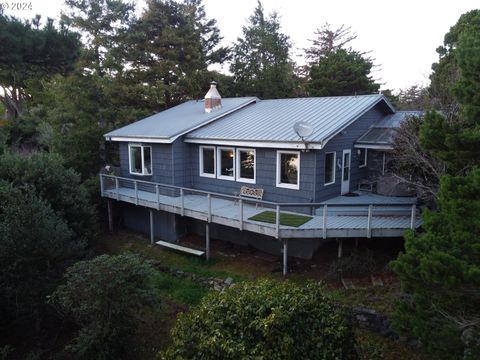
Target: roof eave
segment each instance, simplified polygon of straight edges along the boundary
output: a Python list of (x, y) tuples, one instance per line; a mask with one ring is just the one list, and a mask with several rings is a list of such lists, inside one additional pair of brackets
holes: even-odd
[(334, 137), (344, 130), (362, 116), (382, 101), (384, 101), (387, 106), (392, 112), (393, 113), (395, 113), (395, 110), (388, 100), (384, 95), (383, 95), (378, 98), (378, 100), (371, 105), (355, 116), (339, 129), (333, 131), (328, 135), (324, 138), (322, 142), (324, 146)]
[(235, 146), (265, 148), (270, 148), (291, 149), (300, 150), (313, 149), (317, 150), (323, 148), (322, 143), (307, 143), (307, 147), (304, 142), (296, 141), (276, 141), (262, 140), (240, 139), (222, 139), (214, 138), (216, 139), (208, 138), (187, 138), (184, 140), (186, 143), (203, 144), (215, 145), (230, 146)]

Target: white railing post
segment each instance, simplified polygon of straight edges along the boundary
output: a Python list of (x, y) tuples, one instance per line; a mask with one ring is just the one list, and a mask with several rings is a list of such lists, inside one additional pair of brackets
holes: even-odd
[(159, 186), (157, 183), (155, 186), (156, 191), (156, 195), (157, 209), (158, 211), (160, 208), (160, 197)]
[(208, 209), (207, 220), (209, 224), (211, 221), (211, 194), (209, 194), (211, 193), (207, 194), (208, 204)]
[(275, 226), (276, 224), (275, 231), (275, 235), (277, 239), (279, 238), (280, 226), (280, 205), (277, 204), (276, 207), (276, 221)]
[(100, 181), (101, 195), (103, 198), (104, 194), (104, 189), (103, 174), (100, 174)]
[(416, 206), (417, 205), (413, 204), (411, 210), (411, 218), (410, 229), (414, 231), (415, 230), (415, 226), (416, 210)]
[(134, 180), (135, 197), (135, 204), (138, 205), (138, 186), (137, 181)]
[(368, 210), (367, 228), (367, 238), (371, 238), (371, 234), (372, 230), (371, 225), (372, 227), (372, 221), (373, 205), (369, 205)]
[(328, 205), (325, 204), (323, 208), (323, 239), (326, 239), (327, 237), (327, 228), (328, 210)]
[(181, 201), (181, 216), (184, 216), (184, 189), (182, 188), (180, 189)]
[(239, 230), (242, 231), (243, 229), (243, 200), (241, 199), (239, 199), (239, 212), (240, 210), (239, 219)]
[(115, 179), (116, 196), (117, 202), (119, 199), (119, 181), (117, 177)]

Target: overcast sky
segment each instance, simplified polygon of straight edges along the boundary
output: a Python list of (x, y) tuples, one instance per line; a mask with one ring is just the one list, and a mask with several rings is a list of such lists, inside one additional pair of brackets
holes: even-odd
[[(399, 89), (416, 84), (427, 84), (431, 66), (437, 59), (436, 48), (442, 44), (444, 35), (463, 13), (480, 7), (479, 0), (403, 0), (399, 1), (386, 0), (262, 0), (266, 13), (276, 10), (280, 17), (283, 32), (290, 36), (293, 43), (292, 54), (297, 62), (303, 61), (295, 56), (301, 52), (298, 50), (309, 46), (308, 39), (312, 39), (314, 31), (327, 21), (334, 29), (344, 24), (351, 27), (358, 37), (351, 45), (357, 50), (369, 51), (378, 66), (373, 76), (384, 84), (382, 88)], [(240, 35), (242, 27), (255, 8), (257, 0), (204, 0), (207, 16), (216, 19), (222, 35), (224, 44), (229, 45)], [(15, 2), (32, 2), (33, 11), (7, 11), (7, 14), (29, 19), (36, 13), (54, 18), (58, 17), (64, 0), (0, 0), (0, 5)], [(138, 1), (140, 7), (145, 3)]]

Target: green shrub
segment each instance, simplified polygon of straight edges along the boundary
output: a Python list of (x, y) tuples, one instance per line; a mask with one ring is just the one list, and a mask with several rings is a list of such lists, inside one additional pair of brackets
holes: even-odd
[(66, 268), (84, 254), (85, 244), (82, 240), (76, 240), (65, 222), (51, 207), (49, 203), (39, 198), (31, 187), (25, 186), (20, 189), (0, 180), (0, 317), (2, 321), (0, 325), (0, 331), (4, 325), (9, 332), (13, 330), (8, 325), (11, 320), (21, 320), (28, 323), (27, 328), (41, 327), (39, 322), (46, 298), (57, 286)]
[(213, 293), (203, 299), (199, 306), (188, 313), (180, 315), (172, 332), (173, 342), (170, 348), (159, 356), (163, 359), (266, 359), (272, 360), (283, 359), (357, 359), (354, 347), (354, 338), (350, 324), (343, 315), (323, 293), (322, 287), (313, 283), (302, 286), (286, 281), (281, 283), (269, 280), (261, 280), (256, 282), (241, 283), (220, 293)]
[(73, 170), (65, 167), (61, 156), (45, 153), (36, 153), (26, 156), (8, 153), (0, 156), (0, 178), (16, 187), (30, 186), (38, 197), (47, 202), (51, 207), (67, 224), (76, 239), (92, 242), (96, 231), (96, 217), (94, 209), (89, 202), (87, 191), (80, 184), (80, 176)]
[(58, 287), (52, 296), (51, 302), (64, 316), (73, 320), (80, 328), (78, 334), (68, 349), (76, 354), (76, 358), (87, 359), (103, 359), (116, 358), (128, 348), (133, 334), (141, 321), (142, 311), (154, 311), (158, 308), (159, 302), (158, 295), (152, 284), (152, 279), (156, 272), (152, 265), (137, 255), (122, 255), (114, 256), (102, 255), (92, 260), (78, 262), (68, 269), (65, 277), (66, 283)]

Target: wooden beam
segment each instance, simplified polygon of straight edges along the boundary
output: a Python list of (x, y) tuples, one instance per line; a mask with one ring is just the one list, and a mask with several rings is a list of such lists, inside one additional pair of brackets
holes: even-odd
[(338, 258), (342, 258), (343, 252), (343, 239), (339, 239), (338, 242)]
[(287, 255), (288, 247), (288, 241), (287, 239), (283, 239), (283, 275), (286, 276), (288, 272), (288, 253)]
[(112, 233), (113, 233), (113, 217), (112, 204), (110, 199), (108, 199), (107, 202), (108, 216), (108, 220), (109, 232)]
[(210, 235), (209, 222), (207, 222), (206, 225), (206, 260), (209, 260), (210, 258)]
[(154, 242), (154, 225), (153, 210), (149, 209), (150, 221), (150, 242), (153, 246)]

